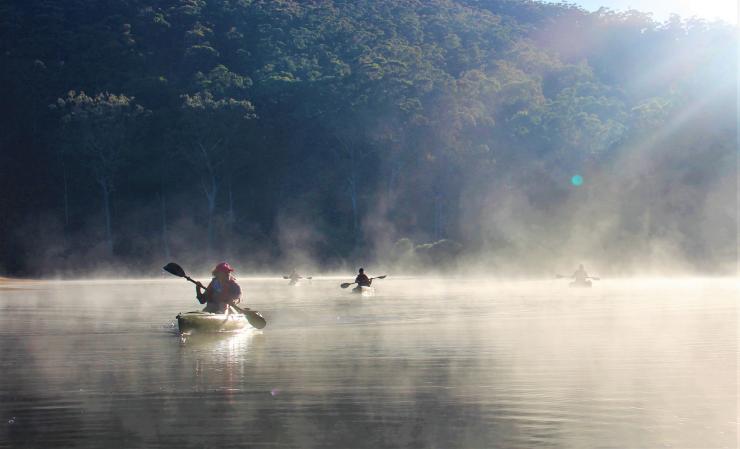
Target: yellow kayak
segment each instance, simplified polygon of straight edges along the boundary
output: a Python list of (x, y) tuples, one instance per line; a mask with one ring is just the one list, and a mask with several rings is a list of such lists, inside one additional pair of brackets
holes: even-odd
[(181, 313), (176, 316), (180, 332), (184, 333), (199, 332), (232, 332), (240, 330), (250, 325), (247, 319), (244, 315), (239, 313), (219, 314), (199, 311)]

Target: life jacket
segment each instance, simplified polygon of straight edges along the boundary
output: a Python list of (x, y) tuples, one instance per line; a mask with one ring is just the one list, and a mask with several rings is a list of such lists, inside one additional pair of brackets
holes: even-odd
[(241, 295), (241, 290), (238, 284), (234, 280), (230, 280), (222, 284), (218, 279), (214, 278), (207, 287), (205, 295), (207, 302), (228, 303), (240, 297)]
[(368, 276), (363, 273), (364, 274), (359, 274), (356, 278), (355, 282), (360, 286), (367, 286), (367, 287), (371, 286), (371, 281), (368, 277)]

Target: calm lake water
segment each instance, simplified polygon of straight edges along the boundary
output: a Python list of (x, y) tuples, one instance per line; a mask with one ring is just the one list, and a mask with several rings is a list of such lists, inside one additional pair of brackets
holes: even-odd
[(346, 448), (420, 447), (429, 448), (733, 448), (738, 444), (737, 375), (738, 323), (737, 314), (738, 280), (599, 281), (593, 289), (569, 289), (565, 281), (487, 283), (471, 280), (426, 281), (389, 279), (377, 282), (377, 297), (360, 299), (337, 287), (340, 280), (318, 280), (294, 288), (279, 280), (240, 279), (247, 305), (262, 311), (269, 324), (264, 330), (231, 335), (179, 338), (174, 317), (180, 311), (198, 310), (191, 285), (180, 279), (151, 281), (50, 282), (6, 285), (0, 292), (0, 447), (227, 448), (231, 447)]

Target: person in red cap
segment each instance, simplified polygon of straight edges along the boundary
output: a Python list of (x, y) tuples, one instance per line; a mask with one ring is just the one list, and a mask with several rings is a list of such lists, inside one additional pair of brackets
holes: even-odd
[(201, 304), (206, 303), (204, 311), (214, 313), (225, 313), (229, 305), (239, 304), (241, 296), (241, 288), (236, 282), (233, 274), (234, 270), (228, 263), (222, 262), (217, 265), (212, 272), (213, 278), (204, 291), (201, 291), (201, 286), (196, 284), (196, 296)]

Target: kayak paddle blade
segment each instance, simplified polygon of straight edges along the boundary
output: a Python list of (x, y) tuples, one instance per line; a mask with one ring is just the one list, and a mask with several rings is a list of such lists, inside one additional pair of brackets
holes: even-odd
[(244, 311), (244, 315), (245, 315), (249, 323), (254, 327), (258, 329), (263, 329), (267, 324), (265, 320), (259, 312), (249, 311)]
[(353, 284), (354, 283), (343, 283), (339, 286), (344, 289), (345, 289), (349, 287), (349, 286)]
[(245, 316), (250, 325), (258, 329), (262, 329), (267, 325), (266, 321), (259, 312), (247, 309), (243, 309), (237, 306), (232, 304), (231, 307), (237, 311)]
[(186, 277), (186, 274), (182, 267), (175, 263), (171, 262), (164, 266), (163, 269), (168, 272), (176, 276), (182, 277)]

